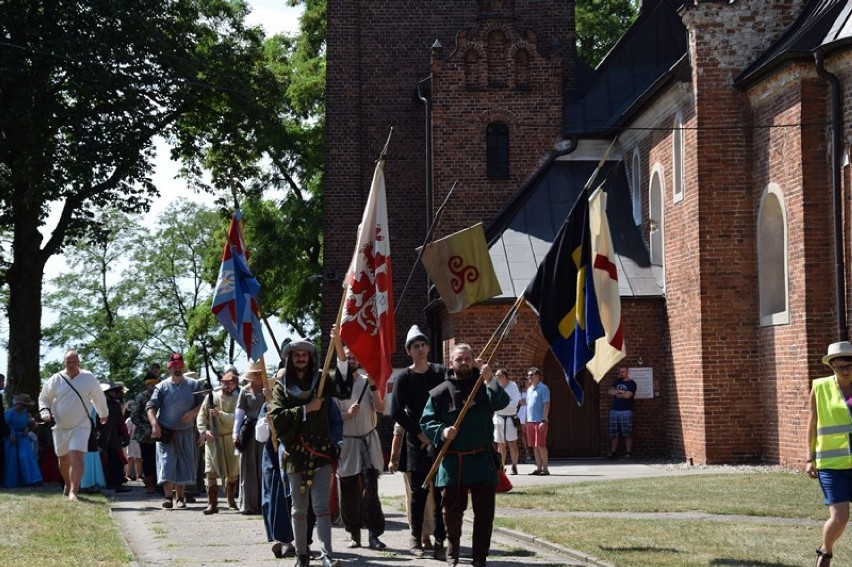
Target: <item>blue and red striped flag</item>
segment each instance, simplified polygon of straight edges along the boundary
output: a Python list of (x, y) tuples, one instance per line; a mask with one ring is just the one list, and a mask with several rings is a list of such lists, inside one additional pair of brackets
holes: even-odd
[(241, 211), (236, 209), (229, 228), (227, 240), (224, 247), (221, 266), (212, 302), (212, 311), (223, 327), (245, 352), (250, 360), (255, 361), (259, 360), (267, 350), (259, 318), (259, 306), (257, 298), (261, 286), (252, 274), (247, 262), (247, 252), (240, 232)]

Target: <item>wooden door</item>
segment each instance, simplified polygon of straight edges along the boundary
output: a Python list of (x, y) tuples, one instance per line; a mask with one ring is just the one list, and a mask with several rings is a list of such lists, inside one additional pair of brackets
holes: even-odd
[(599, 386), (590, 375), (586, 375), (584, 382), (584, 405), (579, 407), (567, 384), (564, 372), (550, 351), (547, 352), (544, 369), (544, 383), (549, 387), (551, 395), (551, 405), (549, 415), (548, 449), (550, 457), (600, 457)]

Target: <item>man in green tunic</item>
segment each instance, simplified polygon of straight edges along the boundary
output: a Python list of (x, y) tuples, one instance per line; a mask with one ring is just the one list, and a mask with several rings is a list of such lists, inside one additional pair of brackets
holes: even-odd
[[(458, 343), (451, 352), (448, 379), (431, 391), (420, 421), (421, 428), (430, 441), (438, 447), (445, 443), (452, 443), (439, 467), (435, 485), (442, 493), (442, 509), (448, 544), (445, 558), (449, 566), (458, 565), (462, 522), (469, 492), (474, 513), (472, 556), (474, 567), (485, 567), (490, 545), (495, 509), (495, 487), (498, 481), (497, 464), (492, 447), (494, 412), (508, 406), (509, 396), (492, 376), (491, 366), (474, 360), (470, 345)], [(480, 387), (463, 421), (457, 430), (454, 424), (465, 402), (469, 397), (481, 373), (487, 387)]]
[(286, 455), (282, 468), (288, 475), (292, 497), (291, 517), (298, 567), (309, 566), (307, 519), (308, 505), (312, 503), (316, 518), (317, 535), (320, 542), (323, 567), (340, 567), (340, 561), (332, 558), (331, 521), (329, 499), (332, 476), (332, 462), (336, 459), (329, 420), (329, 403), (335, 403), (330, 398), (333, 386), (327, 385), (319, 391), (320, 377), (315, 344), (307, 340), (299, 338), (282, 348), (283, 377), (275, 384), (268, 412), (280, 443), (284, 444)]

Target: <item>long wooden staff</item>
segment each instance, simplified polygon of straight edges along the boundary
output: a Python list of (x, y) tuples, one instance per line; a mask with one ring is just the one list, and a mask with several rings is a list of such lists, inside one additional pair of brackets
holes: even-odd
[[(489, 346), (495, 336), (499, 335), (499, 338), (487, 360), (486, 364), (490, 364), (508, 333), (512, 326), (511, 322), (515, 314), (519, 308), (523, 300), (523, 294), (521, 294), (504, 319), (500, 326), (499, 325), (488, 342)], [(472, 404), (476, 394), (484, 381), (483, 375), (480, 374), (470, 394), (460, 412), (453, 426), (454, 428), (459, 429), (464, 419)], [(428, 473), (422, 486), (423, 489), (427, 489), (448, 449), (453, 440), (445, 440)], [(484, 354), (485, 350), (484, 348), (480, 355)]]
[(399, 297), (395, 302), (394, 315), (396, 315), (408, 288), (415, 271), (420, 264), (423, 255), (427, 246), (432, 239), (435, 229), (446, 205), (457, 186), (458, 181), (455, 181), (452, 186), (441, 205), (435, 213), (431, 224), (428, 229), (426, 237), (423, 243), (418, 250), (418, 254), (408, 276), (407, 280)]
[[(329, 340), (329, 345), (317, 388), (316, 397), (321, 397), (324, 387), (325, 379), (330, 367), (332, 356), (334, 352), (334, 346), (333, 341)], [(349, 287), (347, 282), (344, 286), (343, 293), (335, 321), (335, 325), (339, 328), (341, 319), (347, 296)]]
[[(330, 367), (332, 357), (334, 353), (334, 346), (333, 341), (329, 340), (329, 345), (325, 359), (319, 384), (317, 388), (317, 397), (321, 396), (325, 384), (326, 376)], [(349, 273), (347, 271), (347, 279), (344, 283), (343, 293), (335, 322), (338, 329), (340, 329), (340, 324), (349, 289), (348, 277)], [(385, 159), (394, 129), (395, 128), (391, 127), (385, 144), (376, 163)], [(358, 252), (357, 248), (358, 242), (356, 242), (356, 248), (353, 252), (353, 260)], [(360, 236), (360, 230), (364, 230), (363, 225), (358, 232)], [(350, 266), (350, 270), (353, 268), (354, 262)]]

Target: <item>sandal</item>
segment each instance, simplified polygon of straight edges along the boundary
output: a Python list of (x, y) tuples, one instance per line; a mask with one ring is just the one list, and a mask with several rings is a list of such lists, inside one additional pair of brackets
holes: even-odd
[(816, 549), (817, 559), (814, 567), (830, 567), (831, 563), (831, 559), (833, 558), (833, 554), (824, 551), (820, 548)]

